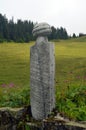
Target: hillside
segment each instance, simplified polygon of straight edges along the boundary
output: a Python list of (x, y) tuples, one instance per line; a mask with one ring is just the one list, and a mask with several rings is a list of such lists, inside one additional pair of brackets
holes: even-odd
[[(66, 113), (69, 117), (81, 120), (86, 120), (86, 93), (86, 44), (85, 40), (86, 36), (85, 37), (75, 39), (67, 40), (57, 42), (54, 42), (55, 46), (55, 51), (56, 71), (55, 78), (56, 96), (56, 106), (59, 111)], [(17, 107), (28, 104), (29, 100), (30, 77), (30, 47), (34, 44), (32, 41), (32, 43), (25, 44), (27, 43), (22, 44), (10, 43), (6, 43), (0, 44), (0, 106), (6, 106)], [(84, 116), (80, 116), (81, 113)], [(76, 102), (75, 98), (76, 99), (78, 100)]]
[(84, 37), (72, 38), (71, 41), (76, 42), (86, 42), (86, 36), (82, 36)]

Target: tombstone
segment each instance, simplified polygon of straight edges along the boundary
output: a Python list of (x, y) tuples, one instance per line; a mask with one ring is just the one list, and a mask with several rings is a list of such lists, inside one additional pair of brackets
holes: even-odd
[(30, 93), (30, 97), (31, 109), (33, 118), (37, 120), (41, 120), (47, 117), (55, 107), (55, 93), (54, 84), (55, 66), (55, 62), (54, 49), (54, 45), (53, 43), (49, 43), (48, 40), (47, 36), (51, 33), (51, 29), (49, 25), (46, 23), (38, 23), (40, 24), (36, 24), (33, 29), (33, 36), (37, 37), (35, 45), (31, 47), (30, 52), (30, 86), (31, 88)]

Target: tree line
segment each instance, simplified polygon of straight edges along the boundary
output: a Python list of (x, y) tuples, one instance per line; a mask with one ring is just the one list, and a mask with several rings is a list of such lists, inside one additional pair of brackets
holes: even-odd
[(17, 23), (14, 23), (13, 18), (12, 19), (8, 21), (8, 20), (4, 14), (4, 16), (0, 14), (0, 41), (6, 41), (10, 42), (8, 41), (21, 42), (30, 42), (28, 41), (33, 40), (32, 32), (33, 26), (33, 22), (25, 20), (26, 21), (19, 20), (21, 19), (17, 20)]
[[(11, 42), (9, 41), (20, 42), (26, 42), (33, 41), (34, 39), (33, 34), (32, 36), (32, 31), (35, 23), (29, 20), (30, 21), (26, 20), (22, 21), (21, 19), (18, 19), (17, 22), (16, 21), (15, 23), (13, 18), (10, 20), (7, 19), (5, 15), (0, 14), (0, 42), (5, 42), (3, 41)], [(52, 31), (51, 36), (50, 34), (49, 39), (53, 40), (54, 39), (68, 39), (69, 37), (67, 32), (65, 28), (61, 27), (60, 28), (56, 28), (53, 26), (51, 27)], [(74, 33), (73, 35), (74, 39), (76, 36)], [(80, 37), (82, 35), (81, 33)]]

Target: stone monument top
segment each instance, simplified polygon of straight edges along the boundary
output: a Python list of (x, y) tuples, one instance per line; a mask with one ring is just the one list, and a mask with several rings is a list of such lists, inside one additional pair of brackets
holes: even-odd
[(46, 36), (50, 35), (52, 31), (50, 25), (44, 22), (42, 23), (36, 24), (33, 29), (33, 33), (32, 31), (34, 37), (35, 35), (36, 37), (41, 36)]

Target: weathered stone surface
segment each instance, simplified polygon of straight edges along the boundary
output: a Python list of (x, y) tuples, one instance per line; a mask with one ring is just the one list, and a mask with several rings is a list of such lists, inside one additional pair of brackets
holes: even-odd
[(0, 108), (0, 130), (26, 130), (22, 128), (24, 128), (24, 125), (20, 126), (19, 123), (21, 122), (25, 122), (27, 118), (25, 117), (29, 116), (27, 117), (31, 117), (30, 106), (26, 106), (28, 107), (20, 108), (10, 108), (8, 107)]
[[(33, 117), (38, 120), (41, 120), (47, 117), (51, 112), (55, 106), (55, 95), (54, 84), (55, 66), (54, 48), (54, 46), (53, 44), (48, 42), (48, 39), (45, 35), (51, 32), (50, 31), (51, 30), (49, 25), (44, 23), (45, 24), (39, 24), (34, 27), (33, 34), (36, 35), (34, 34), (38, 35), (38, 37), (35, 45), (31, 47), (30, 54), (30, 79), (31, 93), (30, 91), (31, 108)], [(50, 29), (49, 32), (48, 33), (48, 29)], [(41, 32), (41, 33), (38, 32), (42, 31)]]
[[(71, 121), (67, 118), (67, 119), (64, 117), (60, 116), (59, 112), (56, 116), (51, 117), (53, 116), (51, 116), (48, 118), (41, 121), (39, 121), (33, 120), (31, 117), (31, 121), (30, 119), (28, 123), (26, 119), (24, 121), (24, 116), (26, 112), (26, 117), (27, 117), (29, 113), (27, 115), (27, 110), (31, 108), (27, 107), (26, 107), (24, 108), (0, 108), (0, 130), (26, 130), (23, 123), (23, 126), (19, 127), (18, 122), (18, 120), (24, 122), (25, 123), (28, 130), (30, 129), (33, 130), (86, 130), (86, 121), (77, 122)], [(18, 116), (16, 116), (17, 114)], [(18, 119), (16, 118), (18, 117)]]
[(50, 24), (45, 23), (38, 23), (40, 24), (36, 24), (34, 27), (33, 32), (33, 36), (46, 36), (50, 35), (51, 31), (51, 29), (49, 25)]
[(4, 108), (6, 109), (1, 109), (0, 112), (0, 130), (16, 130), (17, 126), (16, 128), (16, 121), (14, 117), (11, 113), (11, 112), (7, 110), (9, 109)]
[(51, 119), (44, 120), (41, 122), (40, 123), (38, 122), (32, 123), (34, 122), (27, 122), (26, 125), (28, 126), (28, 130), (30, 128), (32, 130), (86, 130), (86, 124), (78, 123), (79, 122), (68, 121), (64, 119), (63, 121), (63, 119), (59, 119), (59, 118), (56, 120), (53, 119), (55, 118)]

